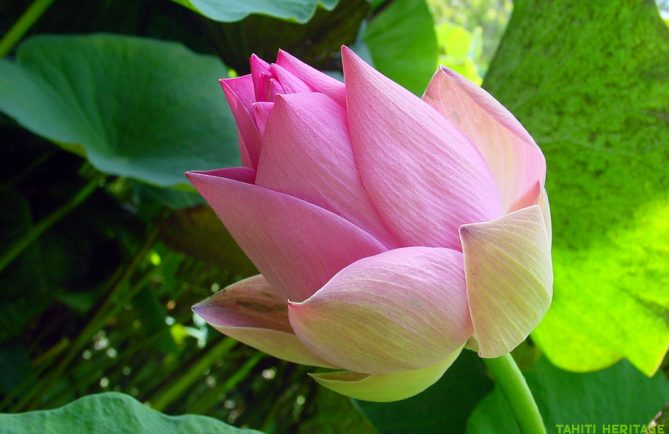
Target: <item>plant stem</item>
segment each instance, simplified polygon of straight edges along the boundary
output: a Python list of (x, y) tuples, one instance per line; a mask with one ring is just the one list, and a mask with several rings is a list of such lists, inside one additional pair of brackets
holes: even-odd
[(237, 341), (226, 338), (206, 352), (200, 359), (185, 370), (183, 375), (177, 378), (177, 380), (168, 384), (148, 399), (152, 408), (159, 411), (163, 410), (194, 383), (202, 378), (205, 371), (232, 349), (237, 343)]
[(19, 19), (15, 22), (11, 29), (5, 34), (0, 42), (0, 58), (5, 56), (10, 53), (13, 48), (53, 2), (55, 0), (35, 0)]
[(496, 384), (500, 389), (506, 398), (514, 414), (516, 420), (523, 434), (546, 434), (546, 430), (540, 412), (524, 377), (513, 358), (509, 353), (501, 357), (492, 359), (483, 359), (495, 380)]
[(87, 184), (68, 202), (47, 216), (11, 245), (0, 257), (0, 272), (6, 268), (14, 259), (43, 233), (68, 214), (92, 194), (100, 185), (100, 183), (104, 176), (97, 176)]
[[(75, 358), (95, 334), (99, 330), (103, 327), (110, 315), (115, 313), (142, 288), (149, 276), (144, 276), (135, 284), (130, 286), (129, 281), (155, 243), (158, 235), (157, 225), (147, 235), (142, 245), (127, 265), (114, 276), (102, 295), (103, 299), (93, 310), (91, 318), (81, 332), (67, 347), (67, 351), (54, 366), (49, 366), (48, 371), (32, 389), (26, 392), (17, 388), (11, 392), (7, 399), (8, 403), (13, 401), (17, 393), (21, 392), (17, 403), (10, 407), (10, 412), (32, 410), (41, 403), (39, 397), (44, 396), (70, 365)], [(42, 369), (47, 369), (43, 365)]]
[(190, 404), (186, 412), (198, 414), (207, 414), (217, 403), (221, 401), (223, 396), (235, 388), (240, 382), (246, 378), (255, 367), (265, 356), (259, 352), (246, 361), (242, 366), (237, 369), (222, 383), (216, 386), (209, 391), (202, 394), (196, 402)]

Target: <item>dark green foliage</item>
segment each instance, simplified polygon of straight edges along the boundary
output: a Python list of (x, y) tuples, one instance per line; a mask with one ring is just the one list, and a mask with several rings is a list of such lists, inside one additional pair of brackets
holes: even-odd
[[(438, 49), (429, 6), (423, 1), (326, 0), (302, 2), (230, 0), (207, 12), (205, 0), (171, 1), (59, 0), (47, 11), (18, 49), (0, 63), (0, 251), (5, 249), (70, 200), (93, 179), (104, 180), (84, 202), (52, 226), (0, 273), (0, 413), (0, 432), (241, 432), (224, 426), (221, 421), (270, 433), (480, 433), (515, 432), (507, 403), (492, 384), (479, 358), (467, 350), (436, 385), (414, 398), (391, 404), (356, 403), (319, 387), (305, 375), (312, 369), (278, 361), (218, 334), (191, 314), (191, 306), (215, 291), (257, 271), (199, 196), (185, 184), (184, 171), (237, 164), (236, 130), (217, 82), (231, 67), (240, 75), (248, 72), (248, 57), (253, 51), (271, 62), (280, 47), (321, 69), (340, 70), (339, 48), (344, 43), (364, 52), (379, 70), (420, 95), (436, 66)], [(524, 345), (521, 363), (551, 430), (556, 423), (647, 423), (669, 398), (662, 373), (648, 380), (625, 361), (603, 371), (580, 375), (554, 367), (582, 371), (604, 368), (624, 357), (649, 376), (659, 366), (669, 341), (669, 250), (669, 32), (650, 1), (519, 1), (484, 85), (519, 117), (546, 153), (554, 232), (556, 285), (554, 306), (533, 337), (538, 346)], [(16, 0), (3, 5), (0, 28), (6, 31), (27, 5)], [(170, 418), (140, 405), (142, 401), (165, 413), (209, 415)], [(93, 395), (55, 411), (13, 415), (18, 412), (56, 408), (86, 395)], [(483, 2), (470, 6), (480, 13)], [(192, 9), (223, 22), (213, 22)]]
[(309, 59), (311, 65), (321, 69), (340, 70), (339, 52), (341, 45), (351, 45), (356, 39), (362, 21), (370, 8), (365, 0), (347, 0), (341, 2), (331, 12), (320, 8), (309, 22), (303, 25), (276, 19), (268, 16), (252, 15), (241, 21), (233, 23), (218, 23), (203, 19), (201, 20), (202, 28), (210, 37), (218, 53), (224, 61), (241, 75), (249, 73), (249, 53), (254, 53), (269, 62), (275, 61), (278, 49), (282, 49), (302, 59)]
[(374, 434), (378, 433), (377, 429), (364, 415), (357, 411), (355, 404), (352, 400), (327, 389), (320, 387), (317, 391), (313, 400), (313, 415), (307, 415), (306, 421), (300, 425), (298, 434), (336, 434), (345, 433), (368, 434)]
[[(51, 302), (53, 295), (47, 291), (42, 270), (43, 266), (39, 249), (35, 246), (31, 246), (16, 259), (13, 266), (0, 275), (0, 331), (0, 342), (5, 341), (9, 338), (20, 334), (32, 320), (46, 309)], [(1, 186), (0, 191), (0, 201), (3, 205), (5, 212), (0, 213), (0, 245), (9, 245), (30, 230), (32, 226), (32, 216), (27, 201), (20, 193), (8, 186)]]

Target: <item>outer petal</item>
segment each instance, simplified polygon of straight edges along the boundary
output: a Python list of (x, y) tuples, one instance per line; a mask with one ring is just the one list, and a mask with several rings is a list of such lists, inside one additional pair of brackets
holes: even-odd
[(246, 75), (240, 77), (220, 80), (221, 85), (238, 127), (241, 152), (244, 163), (246, 167), (254, 168), (257, 167), (261, 144), (259, 133), (252, 117), (252, 105), (254, 101), (253, 91), (253, 85), (251, 75)]
[(369, 401), (388, 402), (409, 398), (423, 391), (440, 379), (444, 373), (456, 359), (461, 351), (461, 347), (435, 365), (425, 368), (414, 370), (385, 374), (364, 374), (348, 371), (308, 374), (322, 385), (341, 394), (357, 399)]
[(327, 95), (341, 106), (346, 108), (346, 97), (344, 84), (337, 80), (325, 74), (306, 64), (284, 51), (279, 50), (277, 57), (276, 63), (299, 78), (312, 88), (313, 90)]
[(333, 367), (311, 353), (299, 340), (293, 332), (288, 319), (286, 301), (273, 290), (262, 275), (257, 275), (231, 285), (193, 307), (194, 311), (220, 332), (275, 357), (297, 363), (315, 366)]
[(289, 303), (289, 318), (294, 331), (305, 345), (322, 358), (345, 369), (365, 373), (387, 373), (424, 368), (435, 365), (462, 346), (472, 333), (467, 303), (461, 253), (450, 249), (418, 247), (409, 247), (393, 250), (361, 260), (342, 270), (314, 295), (302, 303)]
[(501, 193), (503, 206), (507, 212), (522, 208), (535, 202), (536, 194), (528, 201), (526, 197), (538, 182), (541, 189), (544, 184), (546, 169), (545, 160), (541, 151), (528, 133), (509, 111), (484, 90), (448, 68), (441, 67), (437, 72), (428, 86), (423, 98), (463, 132), (477, 147), (489, 165)]
[(553, 280), (549, 237), (546, 227), (546, 221), (539, 205), (533, 205), (507, 215), (495, 221), (466, 225), (461, 228), (469, 306), (479, 353), (483, 357), (497, 357), (510, 351), (523, 341), (538, 324), (551, 303)]
[(236, 168), (205, 172), (191, 172), (187, 174), (193, 184), (212, 207), (236, 241), (274, 288), (285, 297), (294, 300), (302, 300), (308, 297), (324, 284), (337, 272), (358, 259), (385, 251), (384, 247), (370, 235), (351, 223), (332, 213), (314, 205), (293, 197), (248, 183), (253, 176), (253, 170)]
[(318, 93), (283, 94), (276, 100), (263, 137), (264, 145), (256, 177), (256, 184), (295, 196), (334, 212), (370, 233), (388, 247), (397, 247), (397, 242), (382, 222), (362, 185), (354, 160), (348, 135), (345, 110), (323, 94)]
[(458, 229), (461, 224), (489, 220), (502, 214), (499, 192), (486, 163), (473, 144), (429, 105), (373, 69), (344, 46), (342, 52), (346, 84), (348, 117), (354, 153), (364, 184), (387, 226), (404, 244), (413, 245), (442, 246), (459, 249)]

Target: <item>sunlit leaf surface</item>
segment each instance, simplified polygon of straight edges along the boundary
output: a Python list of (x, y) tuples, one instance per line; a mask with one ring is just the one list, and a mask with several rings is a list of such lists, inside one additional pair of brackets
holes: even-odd
[(428, 7), (424, 0), (398, 0), (391, 3), (369, 22), (364, 34), (364, 40), (369, 50), (375, 67), (387, 76), (413, 92), (421, 95), (437, 67), (438, 49), (437, 40), (432, 16)]
[(584, 371), (604, 368), (624, 357), (648, 376), (656, 371), (669, 346), (669, 244), (669, 179), (666, 171), (669, 152), (669, 30), (661, 20), (654, 4), (647, 2), (583, 2), (573, 1), (551, 3), (518, 1), (498, 53), (483, 84), (522, 121), (543, 149), (548, 165), (547, 185), (553, 213), (555, 293), (552, 307), (533, 336), (553, 363), (567, 370)]

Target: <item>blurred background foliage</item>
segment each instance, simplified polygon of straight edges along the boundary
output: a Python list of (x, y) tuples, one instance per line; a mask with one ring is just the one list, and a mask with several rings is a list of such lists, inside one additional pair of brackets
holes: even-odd
[[(666, 168), (669, 161), (669, 33), (653, 3), (561, 0), (545, 8), (529, 1), (483, 0), (314, 0), (305, 2), (161, 0), (56, 0), (0, 62), (0, 369), (0, 414), (59, 407), (86, 395), (110, 391), (125, 393), (81, 401), (58, 417), (85, 410), (93, 419), (107, 405), (158, 423), (172, 423), (135, 405), (129, 396), (167, 414), (198, 414), (268, 433), (444, 433), (491, 433), (494, 426), (512, 434), (516, 428), (480, 362), (470, 353), (464, 354), (437, 385), (413, 399), (385, 405), (354, 402), (316, 386), (306, 375), (309, 369), (276, 360), (218, 334), (192, 314), (190, 305), (256, 271), (209, 209), (186, 183), (183, 171), (237, 165), (236, 130), (216, 79), (248, 73), (248, 56), (254, 52), (271, 61), (279, 47), (336, 76), (340, 70), (339, 46), (347, 43), (382, 72), (419, 95), (439, 64), (447, 65), (490, 90), (518, 116), (542, 146), (548, 161), (548, 188), (554, 214), (556, 275), (555, 305), (532, 339), (515, 351), (549, 423), (668, 423), (661, 411), (669, 399), (665, 357), (669, 335), (667, 213), (669, 185)], [(30, 2), (9, 0), (0, 9), (3, 43)], [(213, 420), (196, 419), (191, 432), (211, 432)], [(669, 2), (658, 0), (658, 7), (667, 21)]]

